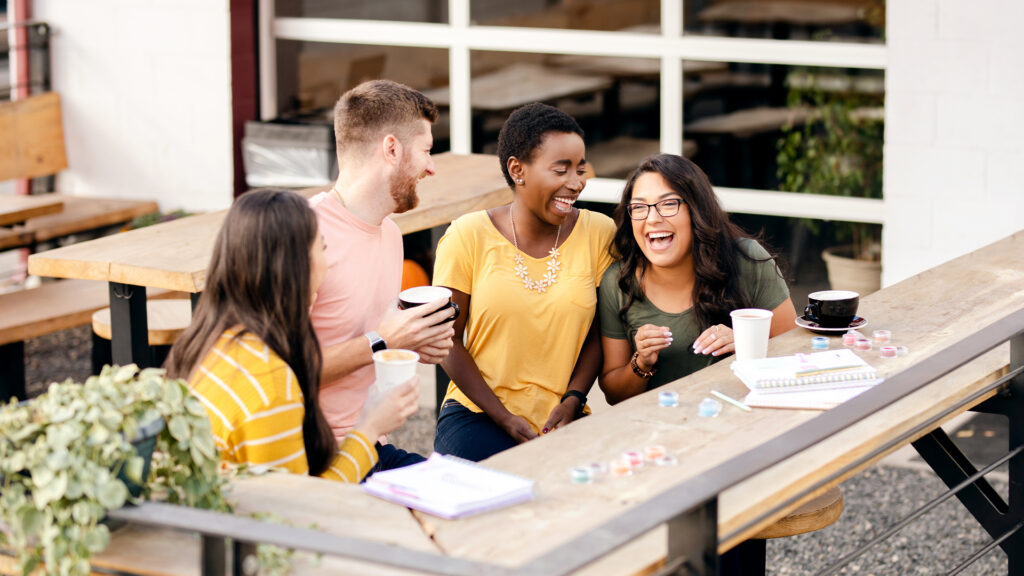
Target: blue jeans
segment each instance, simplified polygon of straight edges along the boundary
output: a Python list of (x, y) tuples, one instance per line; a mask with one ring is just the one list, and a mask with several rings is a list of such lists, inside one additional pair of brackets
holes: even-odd
[(378, 442), (374, 444), (378, 454), (378, 462), (369, 473), (367, 477), (377, 472), (408, 466), (426, 460), (420, 454), (408, 452), (398, 448), (391, 444), (383, 445)]
[(444, 403), (438, 417), (434, 445), (434, 451), (443, 454), (449, 454), (472, 461), (479, 461), (519, 444), (485, 413), (475, 413), (454, 400), (449, 400)]

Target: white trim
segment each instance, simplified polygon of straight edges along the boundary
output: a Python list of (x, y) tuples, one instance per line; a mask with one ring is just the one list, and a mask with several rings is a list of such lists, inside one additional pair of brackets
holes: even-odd
[[(467, 154), (471, 153), (472, 119), (470, 81), (471, 70), (470, 63), (470, 50), (467, 44), (453, 40), (449, 48), (449, 84), (450, 92), (449, 117), (450, 149), (455, 154)], [(466, 30), (470, 25), (470, 7), (469, 0), (449, 0), (449, 21), (453, 30)]]
[(337, 43), (437, 48), (466, 47), (470, 50), (659, 58), (663, 57), (703, 60), (754, 63), (884, 69), (887, 62), (886, 45), (874, 44), (763, 39), (710, 37), (691, 35), (675, 36), (619, 32), (481, 26), (462, 27), (445, 24), (291, 17), (274, 19), (273, 34), (278, 39)]
[(275, 0), (258, 0), (258, 39), (260, 86), (260, 119), (266, 121), (277, 117), (278, 113), (277, 98), (277, 71), (276, 40), (273, 33), (273, 26), (275, 10)]
[[(716, 187), (715, 191), (727, 212), (855, 222), (884, 223), (884, 201), (879, 199), (869, 199), (762, 190)], [(580, 199), (586, 201), (618, 204), (626, 181), (617, 179), (593, 178), (588, 180)]]

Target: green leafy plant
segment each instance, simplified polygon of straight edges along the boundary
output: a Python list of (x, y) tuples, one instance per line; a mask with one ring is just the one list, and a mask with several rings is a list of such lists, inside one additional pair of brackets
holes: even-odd
[[(855, 80), (835, 74), (818, 76), (801, 73), (790, 75), (789, 107), (810, 107), (812, 112), (804, 124), (787, 126), (777, 144), (778, 179), (780, 190), (817, 194), (869, 198), (882, 198), (882, 158), (884, 123), (881, 110), (883, 96), (879, 93), (861, 92), (852, 89)], [(834, 226), (836, 244), (850, 244), (853, 258), (877, 261), (880, 257), (880, 226), (876, 224), (845, 222), (837, 222)], [(805, 220), (804, 224), (814, 234), (821, 233), (820, 220)]]
[[(218, 473), (219, 459), (204, 406), (189, 392), (184, 380), (166, 380), (161, 369), (140, 370), (133, 365), (107, 368), (81, 385), (69, 381), (52, 385), (46, 393), (28, 402), (3, 405), (0, 412), (0, 519), (7, 527), (0, 532), (0, 543), (15, 548), (24, 575), (44, 564), (47, 574), (84, 575), (90, 572), (89, 558), (107, 547), (111, 533), (103, 520), (108, 511), (138, 499), (128, 491), (133, 484), (140, 490), (140, 498), (155, 497), (174, 503), (221, 511), (231, 510), (221, 491), (226, 479)], [(145, 478), (147, 463), (131, 441), (144, 440), (139, 431), (161, 418), (166, 424), (156, 436), (151, 473)]]

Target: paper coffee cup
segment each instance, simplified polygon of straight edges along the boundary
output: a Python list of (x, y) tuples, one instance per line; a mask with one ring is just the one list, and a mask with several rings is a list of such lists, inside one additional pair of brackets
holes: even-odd
[(732, 320), (735, 351), (735, 358), (739, 361), (766, 358), (772, 315), (772, 311), (762, 309), (749, 308), (735, 310), (730, 313)]
[(374, 367), (377, 386), (383, 391), (404, 383), (408, 381), (416, 375), (416, 367), (419, 360), (419, 355), (413, 351), (401, 349), (389, 349), (379, 351), (373, 354)]

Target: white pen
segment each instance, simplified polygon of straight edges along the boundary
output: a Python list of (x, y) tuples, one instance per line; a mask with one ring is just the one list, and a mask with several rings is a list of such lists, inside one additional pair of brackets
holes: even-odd
[(752, 411), (751, 407), (731, 397), (716, 390), (711, 390), (710, 394), (736, 407), (748, 412)]

